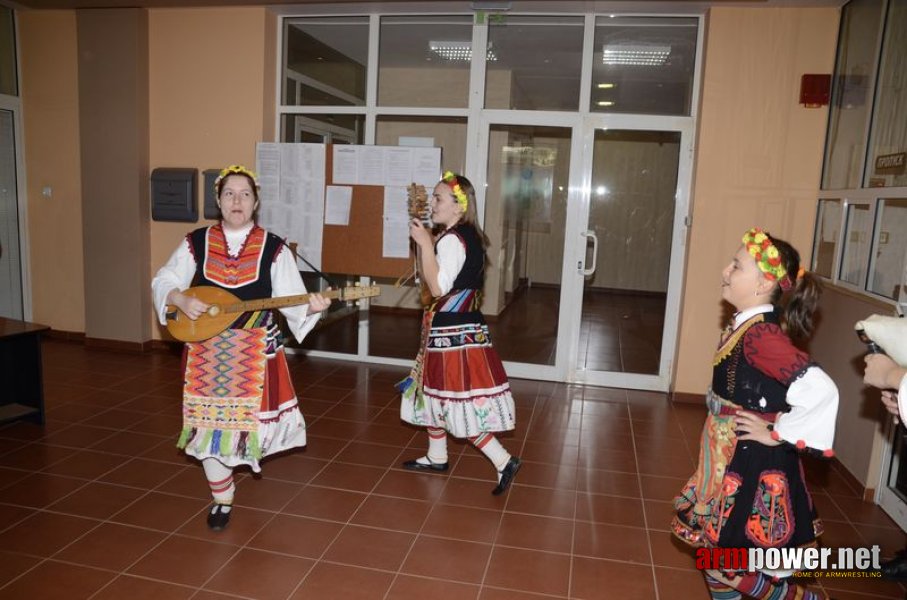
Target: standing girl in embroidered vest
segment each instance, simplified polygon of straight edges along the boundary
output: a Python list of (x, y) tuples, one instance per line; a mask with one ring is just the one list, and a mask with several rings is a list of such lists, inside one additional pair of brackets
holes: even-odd
[[(275, 316), (272, 310), (244, 313), (225, 331), (203, 342), (187, 342), (184, 352), (185, 370), (183, 400), (184, 428), (177, 445), (201, 461), (215, 502), (207, 516), (208, 527), (221, 531), (229, 521), (234, 494), (233, 467), (246, 464), (258, 473), (262, 457), (307, 444), (305, 425), (291, 380)], [(291, 252), (279, 238), (255, 225), (253, 218), (258, 205), (259, 186), (254, 173), (237, 164), (222, 170), (214, 185), (222, 218), (219, 224), (195, 230), (187, 235), (152, 281), (153, 301), (161, 324), (165, 324), (166, 305), (174, 305), (191, 319), (196, 319), (208, 309), (208, 304), (181, 292), (190, 286), (204, 285), (221, 287), (243, 300), (302, 294), (307, 293)], [(308, 304), (280, 309), (296, 339), (301, 341), (316, 324), (321, 313), (331, 302), (315, 293)]]
[(420, 268), (423, 280), (430, 289), (433, 301), (425, 310), (422, 329), (422, 344), (412, 374), (401, 383), (401, 417), (405, 422), (428, 428), (429, 446), (426, 456), (402, 463), (404, 468), (422, 471), (444, 471), (448, 469), (447, 434), (467, 439), (489, 458), (497, 471), (497, 484), (491, 494), (498, 495), (506, 491), (521, 465), (520, 459), (510, 455), (493, 434), (515, 428), (515, 410), (508, 380), (499, 357), (491, 344), (487, 325), (479, 309), (488, 241), (478, 224), (474, 188), (465, 177), (447, 171), (434, 189), (431, 202), (433, 223), (444, 229), (436, 240), (417, 218), (410, 223), (410, 235), (421, 251)]
[[(831, 456), (839, 394), (833, 381), (809, 356), (794, 346), (789, 336), (802, 339), (812, 333), (812, 317), (821, 291), (818, 280), (799, 267), (799, 253), (789, 244), (754, 227), (743, 236), (743, 243), (722, 273), (722, 297), (738, 310), (725, 332), (714, 358), (712, 383), (706, 398), (709, 411), (702, 435), (698, 469), (674, 501), (677, 512), (671, 526), (676, 536), (690, 545), (726, 548), (779, 548), (813, 546), (823, 529), (807, 488), (799, 452)], [(745, 596), (761, 599), (813, 599), (825, 597), (786, 580), (793, 571), (735, 573), (713, 569), (704, 573), (712, 598), (735, 600)]]

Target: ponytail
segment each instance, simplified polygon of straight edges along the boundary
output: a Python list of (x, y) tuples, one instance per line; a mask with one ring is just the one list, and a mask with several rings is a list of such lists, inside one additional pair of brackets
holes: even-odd
[(769, 236), (772, 242), (778, 250), (787, 273), (785, 277), (786, 281), (776, 286), (771, 297), (772, 303), (780, 309), (782, 329), (793, 339), (804, 339), (809, 337), (814, 329), (813, 317), (822, 293), (822, 285), (818, 277), (800, 267), (800, 256), (796, 249), (784, 240)]

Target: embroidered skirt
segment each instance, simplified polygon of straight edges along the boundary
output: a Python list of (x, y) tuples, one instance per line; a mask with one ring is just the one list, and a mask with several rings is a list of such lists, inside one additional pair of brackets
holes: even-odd
[(680, 539), (693, 546), (732, 547), (793, 547), (814, 545), (823, 528), (807, 489), (801, 461), (796, 449), (787, 444), (768, 446), (752, 441), (738, 441), (735, 431), (734, 410), (740, 407), (708, 391), (710, 410), (702, 434), (699, 461), (696, 471), (673, 502), (677, 513), (672, 522), (672, 531)]
[[(451, 310), (429, 311), (424, 316), (422, 347), (411, 375), (399, 386), (402, 392), (401, 418), (411, 424), (446, 429), (452, 436), (462, 438), (473, 437), (485, 432), (499, 432), (511, 430), (515, 427), (515, 409), (508, 379), (500, 359), (492, 345), (487, 325), (479, 311), (473, 310), (462, 312)], [(456, 301), (441, 303), (441, 308), (448, 306), (471, 308), (470, 302)]]
[(184, 354), (185, 372), (183, 399), (183, 430), (177, 445), (190, 455), (200, 459), (213, 457), (229, 467), (247, 464), (257, 473), (261, 470), (259, 461), (266, 456), (306, 444), (305, 422), (300, 411), (276, 325), (269, 322), (266, 326), (247, 329), (229, 329), (203, 342), (187, 343)]

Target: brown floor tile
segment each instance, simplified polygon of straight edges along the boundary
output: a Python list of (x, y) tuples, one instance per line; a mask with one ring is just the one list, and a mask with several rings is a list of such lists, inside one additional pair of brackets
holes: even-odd
[(303, 488), (302, 484), (279, 481), (272, 481), (265, 478), (246, 477), (237, 481), (234, 502), (237, 506), (254, 508), (262, 510), (279, 511), (289, 503)]
[(609, 600), (617, 597), (623, 600), (651, 600), (656, 598), (655, 584), (651, 567), (596, 559), (576, 557), (572, 567), (572, 582), (571, 597), (583, 600)]
[(479, 591), (479, 586), (427, 578), (399, 575), (394, 582), (387, 595), (387, 600), (409, 600), (415, 598), (432, 598), (432, 600), (475, 600)]
[(639, 478), (636, 473), (628, 473), (598, 470), (579, 469), (576, 474), (577, 483), (576, 487), (577, 491), (599, 494), (637, 498), (641, 497)]
[(70, 448), (59, 447), (38, 442), (26, 445), (0, 456), (0, 466), (13, 469), (40, 471), (72, 456), (75, 452)]
[(684, 569), (684, 568), (695, 569), (695, 557), (693, 549), (679, 540), (671, 532), (650, 530), (648, 532), (654, 565)]
[(344, 448), (348, 445), (349, 440), (342, 440), (324, 437), (317, 437), (315, 438), (309, 437), (308, 442), (306, 447), (299, 449), (300, 455), (308, 458), (326, 460), (331, 460)]
[(367, 428), (367, 424), (363, 423), (343, 420), (333, 419), (321, 416), (308, 425), (308, 432), (312, 435), (320, 437), (326, 437), (345, 440), (353, 440)]
[(494, 547), (484, 583), (497, 587), (501, 587), (523, 591), (530, 591), (547, 594), (564, 596), (568, 592), (571, 560), (569, 556), (521, 549)]
[(688, 600), (692, 598), (709, 598), (709, 594), (702, 571), (679, 569), (655, 567), (655, 578), (659, 600)]
[(476, 542), (491, 543), (495, 538), (502, 516), (500, 511), (489, 510), (455, 505), (436, 504), (430, 514), (422, 529), (423, 534)]
[(97, 519), (106, 519), (126, 507), (145, 494), (144, 490), (102, 483), (91, 482), (46, 508), (46, 510)]
[(342, 522), (346, 523), (355, 512), (368, 495), (362, 493), (319, 487), (310, 485), (305, 487), (282, 509), (283, 513)]
[(425, 520), (431, 510), (431, 504), (427, 502), (371, 495), (366, 500), (351, 520), (352, 524), (416, 533), (420, 531)]
[(37, 599), (46, 600), (71, 600), (75, 598), (88, 598), (114, 578), (117, 574), (86, 567), (66, 564), (53, 561), (45, 561), (6, 586), (0, 589), (0, 599), (7, 600)]
[(542, 596), (538, 594), (507, 589), (490, 587), (486, 585), (482, 587), (481, 591), (479, 595), (479, 600), (542, 600), (543, 598), (549, 600), (553, 598), (565, 598), (568, 596), (560, 596), (546, 595)]
[(42, 559), (32, 556), (27, 556), (22, 554), (4, 551), (0, 551), (0, 589), (10, 581), (24, 573), (39, 563)]
[(394, 573), (356, 567), (323, 562), (319, 562), (311, 570), (297, 591), (291, 596), (290, 600), (323, 600), (329, 598), (341, 598), (345, 600), (382, 600), (395, 577)]
[(427, 435), (424, 430), (407, 425), (401, 421), (396, 425), (385, 425), (378, 423), (370, 423), (361, 431), (355, 441), (382, 444), (399, 447), (404, 447), (411, 443), (421, 441), (423, 446), (427, 446)]
[(196, 499), (175, 496), (154, 492), (150, 492), (109, 519), (114, 522), (153, 529), (166, 532), (172, 532), (180, 528), (191, 518), (203, 519), (209, 502)]
[(374, 529), (351, 525), (347, 525), (330, 547), (324, 556), (324, 560), (356, 566), (387, 570), (397, 570), (402, 563), (415, 537), (413, 534)]
[(649, 564), (651, 562), (648, 538), (645, 530), (614, 525), (582, 522), (576, 522), (574, 535), (573, 554), (581, 556)]
[(98, 521), (71, 516), (44, 512), (38, 512), (5, 530), (0, 536), (0, 548), (9, 551), (46, 557), (50, 556), (99, 525)]
[(109, 523), (104, 523), (54, 555), (53, 559), (114, 571), (122, 571), (143, 556), (167, 536), (163, 533), (144, 529)]
[(580, 484), (576, 468), (567, 466), (539, 463), (523, 460), (523, 464), (518, 476), (519, 483), (526, 486), (543, 487), (569, 491), (577, 489)]
[(372, 492), (376, 494), (419, 500), (435, 501), (444, 493), (448, 478), (444, 475), (428, 473), (421, 473), (399, 470), (390, 470), (384, 476)]
[[(198, 463), (185, 467), (178, 467), (172, 464), (149, 461), (143, 461), (143, 464), (150, 463), (154, 466), (149, 465), (149, 473), (143, 477), (136, 477), (136, 484), (143, 479), (145, 485), (139, 486), (158, 492), (210, 501), (212, 496), (203, 468)], [(126, 474), (130, 470), (124, 466), (124, 470), (116, 474), (115, 479), (128, 480), (132, 475)], [(247, 479), (238, 473), (234, 480), (237, 485)]]
[(572, 491), (566, 491), (543, 488), (534, 488), (515, 484), (509, 493), (510, 497), (506, 508), (507, 512), (526, 513), (535, 515), (573, 519), (575, 514), (577, 498), (577, 493)]
[(344, 525), (338, 523), (289, 515), (278, 514), (270, 521), (248, 542), (248, 546), (256, 549), (302, 557), (318, 559), (337, 537)]
[(443, 579), (453, 579), (466, 583), (481, 584), (493, 546), (458, 540), (437, 538), (419, 535), (400, 571), (410, 575)]
[(644, 474), (640, 476), (640, 481), (643, 498), (647, 499), (663, 501), (672, 501), (680, 492), (683, 487), (687, 482), (686, 478), (656, 476)]
[(38, 473), (18, 480), (3, 489), (3, 502), (29, 507), (44, 508), (64, 497), (86, 484), (84, 480), (74, 479)]
[(197, 590), (193, 587), (181, 586), (125, 575), (121, 575), (92, 597), (92, 600), (121, 600), (127, 598), (131, 600), (189, 600)]
[(312, 480), (313, 485), (363, 492), (370, 492), (385, 474), (385, 470), (380, 468), (360, 465), (332, 462)]
[(283, 600), (294, 590), (315, 562), (304, 558), (279, 555), (251, 549), (242, 549), (239, 553), (230, 559), (204, 587), (210, 590), (267, 600)]
[(572, 549), (574, 524), (572, 520), (538, 516), (509, 513), (505, 512), (495, 539), (495, 544), (501, 546), (508, 546), (569, 554)]
[(401, 460), (401, 448), (398, 446), (389, 446), (381, 444), (353, 441), (333, 460), (340, 462), (384, 468), (390, 467), (398, 464)]
[(635, 498), (629, 498), (596, 494), (577, 493), (575, 518), (578, 520), (638, 527), (645, 527), (642, 500)]
[(191, 586), (200, 586), (219, 570), (237, 551), (236, 547), (200, 540), (172, 535), (127, 570), (129, 574)]
[[(130, 432), (115, 433), (89, 446), (92, 450), (107, 452), (132, 457), (139, 455), (158, 445), (164, 438), (161, 436)], [(48, 443), (55, 443), (52, 439), (48, 439)]]
[(15, 525), (36, 512), (36, 509), (29, 508), (5, 504), (0, 504), (0, 532), (9, 528)]
[(84, 450), (71, 453), (69, 457), (53, 464), (42, 471), (47, 474), (86, 479), (95, 479), (123, 465), (123, 457), (94, 451)]
[(19, 481), (31, 475), (31, 472), (15, 469), (0, 468), (0, 490), (10, 486)]

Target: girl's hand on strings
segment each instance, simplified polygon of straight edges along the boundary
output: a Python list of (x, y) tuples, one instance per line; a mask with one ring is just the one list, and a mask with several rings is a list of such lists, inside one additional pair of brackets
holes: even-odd
[[(325, 298), (321, 293), (314, 293), (309, 296), (308, 312), (312, 314), (321, 312), (325, 310), (331, 305), (331, 298)], [(330, 287), (325, 290), (330, 292)]]

